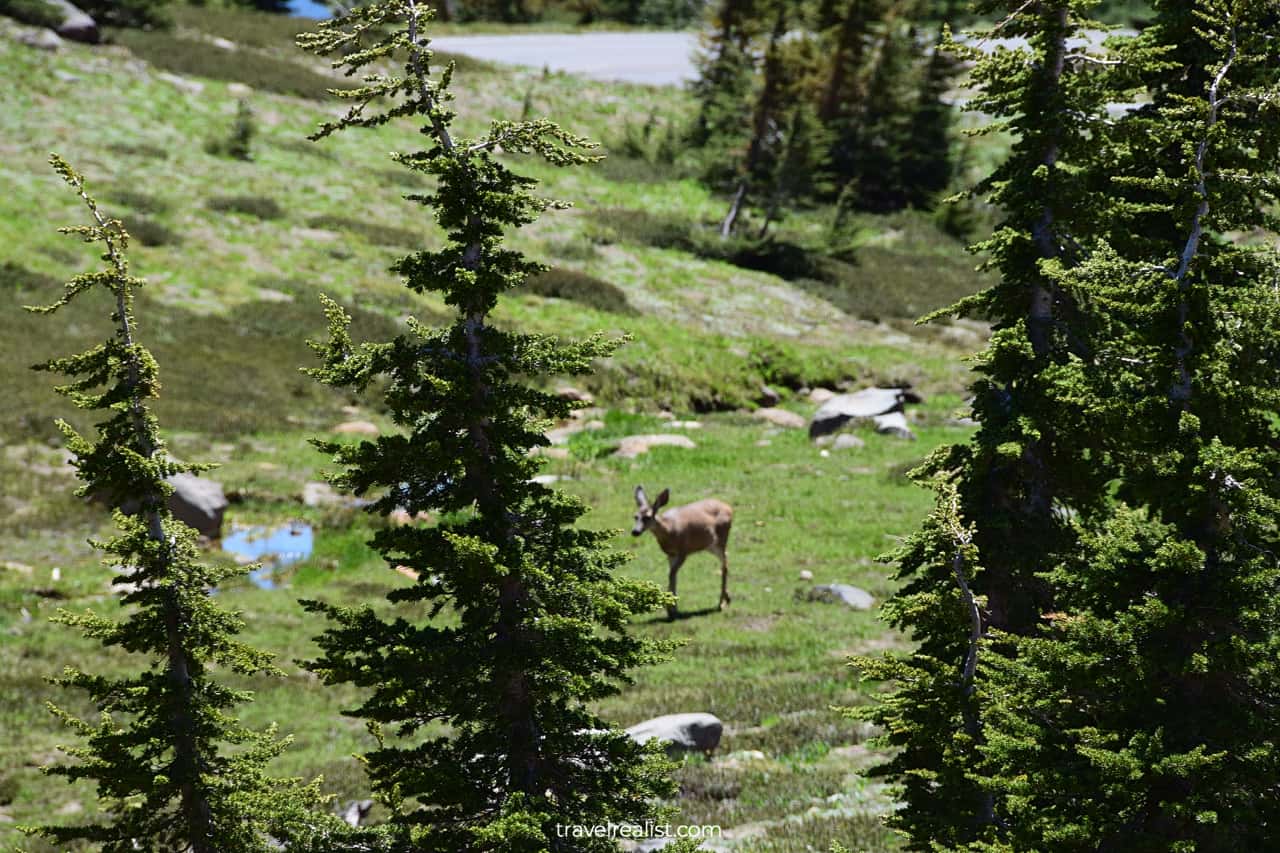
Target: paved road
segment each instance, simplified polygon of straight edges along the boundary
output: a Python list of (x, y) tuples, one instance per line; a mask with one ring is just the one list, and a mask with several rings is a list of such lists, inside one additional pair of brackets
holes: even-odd
[(580, 34), (538, 34), (440, 37), (432, 39), (432, 46), (444, 52), (456, 53), (499, 63), (563, 71), (601, 80), (615, 80), (656, 85), (679, 85), (696, 77), (692, 59), (698, 42), (695, 32), (593, 32)]

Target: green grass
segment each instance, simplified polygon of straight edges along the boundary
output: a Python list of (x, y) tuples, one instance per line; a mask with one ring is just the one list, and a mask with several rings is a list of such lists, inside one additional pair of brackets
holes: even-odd
[[(300, 373), (315, 360), (303, 340), (324, 335), (320, 294), (339, 299), (355, 317), (355, 339), (384, 339), (403, 329), (406, 315), (437, 324), (448, 314), (437, 296), (407, 294), (387, 267), (404, 251), (440, 245), (436, 223), (403, 197), (428, 185), (384, 156), (419, 144), (411, 128), (390, 127), (310, 144), (304, 137), (337, 108), (316, 93), (331, 82), (323, 66), (292, 48), (293, 19), (179, 5), (174, 34), (132, 32), (115, 47), (40, 53), (0, 40), (0, 72), (18, 84), (0, 121), (6, 194), (0, 195), (0, 339), (10, 342), (0, 368), (7, 406), (0, 432), (0, 726), (15, 735), (0, 742), (0, 847), (21, 843), (10, 821), (71, 820), (70, 803), (93, 813), (93, 792), (39, 774), (59, 743), (74, 741), (42, 708), (49, 698), (90, 715), (82, 699), (43, 680), (71, 662), (110, 674), (133, 664), (45, 621), (60, 606), (113, 610), (106, 572), (85, 542), (108, 528), (102, 511), (73, 497), (53, 420), (90, 424), (51, 390), (57, 379), (27, 366), (83, 347), (107, 334), (107, 306), (90, 299), (50, 318), (26, 314), (20, 306), (53, 301), (67, 277), (92, 267), (92, 252), (53, 230), (84, 218), (44, 163), (54, 145), (90, 178), (106, 209), (135, 228), (134, 272), (149, 279), (138, 305), (139, 333), (160, 360), (163, 389), (157, 412), (175, 456), (221, 463), (215, 475), (236, 498), (228, 524), (305, 520), (317, 526), (316, 554), (282, 575), (288, 587), (266, 592), (239, 581), (218, 592), (246, 615), (247, 639), (278, 654), (288, 678), (245, 683), (258, 697), (245, 714), (254, 727), (277, 721), (297, 738), (278, 771), (325, 778), (324, 788), (343, 800), (367, 795), (354, 753), (372, 746), (362, 725), (340, 715), (360, 698), (348, 688), (323, 688), (296, 663), (312, 655), (320, 623), (297, 607), (298, 596), (356, 604), (403, 582), (364, 545), (378, 522), (355, 510), (304, 508), (298, 495), (327, 465), (306, 441), (355, 416), (389, 428), (376, 399), (333, 394)], [(869, 701), (881, 685), (860, 684), (845, 664), (848, 654), (903, 646), (873, 615), (804, 600), (798, 573), (861, 585), (881, 599), (893, 590), (888, 568), (873, 562), (926, 513), (931, 497), (901, 476), (937, 444), (966, 436), (946, 420), (964, 397), (967, 374), (958, 358), (979, 346), (980, 328), (916, 329), (909, 319), (982, 285), (968, 257), (923, 214), (858, 219), (842, 277), (788, 279), (700, 248), (689, 233), (717, 221), (726, 203), (691, 179), (626, 158), (566, 173), (520, 157), (518, 168), (576, 206), (511, 236), (511, 246), (554, 268), (508, 296), (495, 316), (505, 326), (574, 338), (602, 329), (631, 341), (577, 384), (607, 407), (604, 430), (580, 433), (546, 470), (594, 508), (586, 523), (603, 529), (630, 526), (633, 486), (670, 487), (676, 503), (714, 495), (734, 504), (729, 611), (714, 613), (719, 575), (711, 557), (693, 556), (680, 573), (684, 620), (640, 618), (636, 631), (687, 640), (673, 661), (637, 674), (636, 684), (598, 710), (621, 726), (672, 711), (711, 710), (728, 726), (714, 761), (692, 760), (679, 770), (681, 823), (719, 823), (743, 850), (824, 850), (836, 839), (854, 851), (894, 849), (878, 822), (890, 796), (859, 773), (875, 760), (865, 728), (829, 711)], [(517, 116), (531, 87), (536, 110), (601, 140), (655, 112), (676, 121), (691, 108), (684, 93), (465, 63), (457, 79), (461, 134), (482, 132), (492, 116)], [(808, 413), (800, 388), (909, 382), (927, 395), (915, 443), (867, 435), (867, 448), (821, 456), (800, 431), (776, 431), (749, 417), (762, 383), (784, 392), (786, 406)], [(661, 448), (630, 462), (610, 455), (622, 435), (664, 431), (658, 409), (704, 420), (693, 450)], [(245, 83), (259, 128), (251, 164), (210, 156), (199, 142), (225, 131), (243, 94)], [(818, 246), (829, 230), (828, 212), (807, 210), (781, 224), (780, 245)], [(661, 583), (666, 564), (652, 540), (619, 536), (615, 544), (636, 556), (624, 571)], [(204, 86), (196, 95), (155, 72), (187, 74)], [(744, 749), (764, 752), (762, 761), (725, 758)], [(236, 42), (236, 52), (211, 45), (214, 36)]]

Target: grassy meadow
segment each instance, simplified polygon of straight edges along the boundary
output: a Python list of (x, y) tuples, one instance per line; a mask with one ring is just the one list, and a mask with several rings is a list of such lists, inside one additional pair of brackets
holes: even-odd
[[(373, 745), (361, 722), (341, 716), (359, 697), (347, 688), (324, 688), (301, 667), (323, 623), (298, 607), (297, 598), (363, 603), (406, 581), (364, 545), (379, 520), (350, 508), (303, 506), (302, 485), (322, 479), (328, 463), (306, 440), (356, 417), (390, 428), (375, 399), (337, 396), (299, 372), (313, 360), (304, 340), (325, 334), (319, 295), (332, 295), (354, 315), (356, 337), (387, 337), (411, 315), (429, 323), (446, 315), (438, 298), (408, 294), (387, 268), (399, 253), (440, 240), (433, 223), (401, 196), (424, 188), (386, 155), (416, 146), (412, 128), (398, 126), (311, 144), (304, 136), (340, 106), (323, 96), (328, 71), (289, 46), (294, 20), (184, 8), (174, 33), (129, 32), (105, 46), (44, 53), (0, 37), (0, 71), (8, 81), (0, 114), (0, 241), (7, 249), (0, 263), (0, 383), (9, 409), (0, 422), (0, 732), (0, 848), (49, 850), (16, 831), (21, 823), (82, 819), (96, 810), (94, 792), (39, 773), (73, 737), (46, 711), (47, 700), (92, 717), (81, 697), (45, 682), (67, 664), (104, 674), (137, 665), (46, 621), (58, 608), (113, 610), (109, 575), (86, 541), (110, 529), (103, 511), (76, 498), (54, 418), (87, 425), (30, 365), (105, 336), (108, 310), (89, 300), (51, 318), (29, 315), (20, 306), (53, 301), (67, 277), (94, 264), (90, 251), (54, 229), (83, 221), (82, 210), (45, 164), (54, 149), (85, 173), (103, 205), (135, 233), (134, 270), (149, 281), (139, 305), (140, 334), (160, 361), (164, 391), (157, 412), (176, 457), (220, 463), (214, 474), (232, 498), (227, 527), (301, 520), (316, 527), (316, 552), (262, 591), (245, 580), (217, 591), (244, 613), (247, 641), (276, 653), (287, 678), (249, 683), (257, 698), (242, 714), (256, 728), (275, 721), (296, 739), (277, 769), (315, 777), (340, 801), (366, 796), (363, 774), (352, 755)], [(981, 347), (985, 329), (969, 322), (916, 327), (913, 319), (983, 285), (974, 260), (924, 212), (859, 219), (839, 275), (825, 279), (745, 268), (695, 251), (725, 207), (679, 160), (671, 168), (617, 155), (593, 167), (565, 173), (528, 160), (522, 170), (574, 205), (512, 236), (512, 245), (553, 268), (505, 301), (498, 319), (523, 329), (580, 337), (600, 328), (632, 341), (576, 385), (596, 395), (604, 428), (573, 435), (565, 458), (549, 459), (545, 472), (593, 507), (586, 523), (611, 530), (630, 526), (634, 485), (671, 489), (675, 504), (715, 495), (736, 508), (729, 550), (731, 609), (716, 612), (718, 566), (709, 555), (693, 555), (679, 575), (683, 620), (640, 619), (635, 631), (686, 640), (672, 661), (636, 674), (636, 683), (598, 709), (623, 727), (666, 712), (710, 711), (725, 721), (726, 734), (715, 759), (690, 758), (680, 769), (679, 821), (720, 825), (734, 850), (893, 850), (878, 817), (893, 806), (889, 791), (860, 772), (877, 760), (868, 729), (831, 709), (870, 701), (882, 685), (859, 682), (846, 657), (905, 646), (874, 614), (805, 600), (799, 573), (860, 586), (882, 599), (892, 592), (891, 568), (874, 561), (917, 525), (931, 501), (905, 474), (936, 446), (968, 435), (957, 419), (967, 379), (964, 357)], [(691, 107), (683, 92), (492, 67), (472, 61), (459, 63), (456, 106), (466, 129), (521, 115), (524, 105), (610, 147), (652, 116), (677, 124)], [(802, 389), (906, 382), (927, 398), (912, 414), (917, 442), (864, 433), (865, 448), (824, 453), (800, 430), (781, 430), (752, 417), (762, 383), (782, 392), (785, 406), (806, 415), (814, 410)], [(663, 410), (702, 426), (686, 430), (696, 449), (660, 447), (634, 460), (611, 455), (618, 438), (673, 429)], [(249, 163), (210, 153), (229, 132), (241, 98), (250, 103), (258, 126)], [(654, 541), (619, 533), (617, 546), (635, 554), (625, 571), (663, 584), (667, 566)], [(802, 249), (821, 242), (831, 216), (822, 210), (797, 212), (782, 224), (779, 238)]]

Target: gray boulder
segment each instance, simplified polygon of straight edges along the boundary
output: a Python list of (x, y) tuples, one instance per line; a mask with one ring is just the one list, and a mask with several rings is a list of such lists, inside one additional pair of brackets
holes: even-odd
[[(176, 519), (195, 529), (199, 534), (209, 539), (220, 539), (223, 519), (228, 503), (221, 484), (215, 481), (188, 473), (178, 473), (166, 479), (173, 491), (167, 502), (167, 507)], [(139, 502), (135, 499), (129, 499), (119, 503), (120, 510), (129, 516), (139, 511)], [(111, 506), (114, 502), (111, 496), (102, 493), (92, 495), (92, 500)]]
[(860, 420), (873, 420), (879, 416), (904, 412), (906, 404), (922, 403), (922, 398), (907, 388), (867, 388), (852, 394), (837, 395), (826, 401), (813, 416), (809, 426), (809, 433), (811, 438), (833, 433), (851, 421)]
[(863, 611), (870, 610), (876, 605), (874, 596), (862, 589), (846, 584), (835, 583), (814, 586), (807, 593), (808, 600), (830, 603), (842, 603), (855, 610)]
[(174, 490), (168, 501), (168, 506), (174, 517), (190, 526), (206, 537), (212, 539), (220, 539), (224, 514), (228, 503), (221, 484), (213, 480), (186, 473), (179, 473), (167, 479)]
[(685, 752), (701, 752), (709, 755), (718, 747), (723, 731), (723, 723), (710, 713), (681, 713), (662, 716), (635, 725), (626, 729), (626, 733), (635, 741), (642, 744), (656, 738), (667, 743), (668, 754), (675, 755)]

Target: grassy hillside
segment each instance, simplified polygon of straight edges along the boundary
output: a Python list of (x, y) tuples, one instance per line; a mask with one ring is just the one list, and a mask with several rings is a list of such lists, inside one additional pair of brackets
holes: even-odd
[[(430, 322), (445, 311), (432, 297), (408, 297), (386, 267), (410, 246), (434, 244), (434, 225), (400, 195), (423, 189), (383, 154), (416, 145), (405, 127), (310, 144), (304, 135), (338, 106), (320, 98), (327, 71), (289, 47), (287, 19), (185, 9), (175, 34), (130, 32), (113, 45), (42, 53), (0, 37), (0, 70), (13, 84), (0, 117), (0, 240), (7, 250), (0, 267), (0, 384), (10, 408), (0, 431), (0, 729), (15, 734), (0, 744), (0, 847), (21, 843), (15, 824), (95, 810), (93, 791), (42, 777), (37, 769), (70, 737), (44, 710), (45, 699), (87, 714), (79, 699), (43, 681), (69, 662), (97, 671), (128, 665), (45, 621), (58, 607), (111, 609), (107, 576), (84, 541), (107, 523), (101, 512), (76, 500), (51, 421), (72, 411), (28, 365), (104, 334), (104, 313), (87, 304), (51, 319), (27, 315), (19, 306), (53, 299), (64, 279), (92, 263), (82, 246), (52, 230), (81, 218), (44, 163), (56, 149), (85, 173), (138, 237), (134, 266), (150, 281), (139, 309), (141, 333), (159, 357), (165, 388), (159, 414), (178, 457), (222, 462), (216, 476), (236, 498), (227, 525), (307, 521), (317, 528), (317, 551), (265, 591), (244, 583), (218, 592), (246, 612), (249, 641), (278, 653), (288, 679), (257, 683), (248, 723), (279, 722), (298, 737), (281, 770), (323, 777), (339, 799), (363, 796), (363, 777), (351, 754), (370, 745), (361, 725), (340, 715), (357, 697), (341, 689), (323, 689), (295, 663), (311, 655), (319, 623), (296, 606), (297, 597), (360, 601), (405, 580), (377, 561), (363, 544), (376, 521), (354, 510), (305, 508), (298, 495), (326, 466), (305, 440), (355, 416), (384, 422), (373, 400), (336, 397), (298, 372), (312, 359), (303, 339), (324, 333), (319, 294), (335, 296), (357, 317), (357, 335), (386, 336), (411, 315)], [(972, 259), (922, 213), (861, 221), (838, 284), (800, 277), (792, 281), (697, 255), (688, 249), (725, 204), (676, 170), (613, 157), (597, 167), (567, 174), (524, 162), (525, 171), (577, 206), (513, 237), (514, 245), (553, 266), (553, 272), (506, 302), (501, 318), (523, 328), (578, 336), (597, 329), (630, 333), (634, 340), (585, 383), (606, 410), (603, 430), (579, 433), (546, 470), (596, 508), (588, 521), (605, 529), (629, 524), (633, 485), (672, 489), (676, 503), (714, 495), (735, 505), (730, 612), (716, 614), (714, 560), (695, 555), (680, 574), (685, 621), (641, 620), (636, 630), (689, 641), (672, 663), (638, 674), (638, 683), (600, 709), (623, 726), (666, 712), (711, 710), (729, 727), (716, 760), (692, 760), (680, 770), (682, 822), (720, 825), (739, 850), (823, 850), (835, 839), (858, 851), (892, 848), (876, 817), (892, 804), (881, 787), (858, 774), (873, 758), (865, 729), (830, 712), (830, 706), (863, 703), (879, 686), (859, 684), (844, 664), (847, 654), (901, 644), (870, 614), (803, 600), (799, 571), (889, 594), (888, 568), (873, 562), (924, 515), (930, 496), (906, 482), (905, 471), (937, 445), (966, 435), (951, 417), (964, 398), (964, 355), (979, 347), (982, 330), (971, 323), (917, 329), (911, 319), (981, 285)], [(690, 106), (680, 92), (497, 69), (472, 62), (460, 65), (458, 112), (472, 130), (492, 116), (520, 116), (523, 103), (609, 145), (652, 114), (676, 121)], [(800, 431), (780, 431), (748, 415), (764, 382), (785, 393), (787, 407), (809, 413), (801, 386), (910, 381), (926, 395), (914, 443), (866, 434), (866, 448), (822, 455)], [(625, 435), (667, 431), (660, 409), (701, 420), (694, 451), (662, 447), (633, 461), (611, 457), (612, 442)], [(251, 163), (210, 154), (204, 143), (228, 134), (240, 98), (249, 100), (259, 125)], [(636, 553), (628, 571), (660, 582), (666, 565), (653, 541), (624, 538), (617, 544)], [(786, 221), (781, 237), (801, 247), (817, 242), (828, 224), (817, 210)]]

